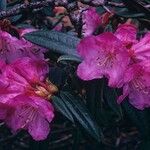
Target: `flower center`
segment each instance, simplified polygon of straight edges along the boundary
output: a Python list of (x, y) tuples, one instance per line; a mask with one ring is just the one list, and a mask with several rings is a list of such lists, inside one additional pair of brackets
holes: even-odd
[(107, 67), (105, 66), (110, 67), (112, 67), (114, 59), (116, 58), (115, 54), (111, 53), (107, 54), (105, 57), (101, 58), (99, 57), (97, 58), (98, 64), (98, 66), (103, 67), (103, 66)]
[(35, 94), (36, 94), (41, 97), (45, 98), (49, 100), (53, 94), (57, 92), (58, 90), (58, 88), (47, 79), (45, 83), (43, 83), (39, 82), (38, 85), (37, 83), (34, 89)]

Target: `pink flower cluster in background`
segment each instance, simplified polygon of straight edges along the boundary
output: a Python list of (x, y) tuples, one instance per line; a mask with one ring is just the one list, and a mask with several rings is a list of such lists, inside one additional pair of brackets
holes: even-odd
[(49, 123), (51, 122), (54, 117), (54, 109), (51, 103), (49, 102), (53, 93), (57, 92), (57, 88), (48, 80), (47, 76), (49, 69), (48, 63), (44, 59), (44, 54), (43, 54), (46, 50), (27, 41), (22, 37), (24, 34), (35, 30), (33, 29), (27, 29), (25, 30), (20, 30), (20, 39), (12, 36), (8, 33), (4, 31), (0, 30), (0, 47), (1, 45), (0, 52), (0, 120), (4, 121), (7, 125), (7, 126), (11, 128), (12, 132), (15, 133), (23, 129), (28, 131), (32, 137), (36, 140), (42, 140), (46, 139), (50, 131)]
[(137, 32), (137, 28), (134, 24), (126, 23), (125, 24), (119, 25), (115, 33), (109, 32), (105, 32), (101, 34), (96, 36), (90, 35), (81, 40), (77, 48), (78, 52), (83, 58), (83, 62), (79, 65), (77, 70), (77, 74), (81, 79), (85, 80), (100, 79), (104, 77), (108, 79), (108, 86), (115, 88), (123, 88), (123, 94), (118, 99), (118, 103), (121, 103), (125, 98), (125, 97), (129, 96), (129, 102), (135, 107), (142, 110), (145, 108), (150, 107), (150, 33), (147, 33), (144, 37), (139, 40), (136, 37)]
[(17, 38), (4, 31), (1, 30), (0, 33), (0, 59), (3, 59), (6, 63), (10, 63), (17, 59), (18, 58), (24, 57), (26, 56), (32, 58), (37, 58), (44, 59), (44, 54), (42, 53), (46, 52), (46, 49), (42, 48), (27, 41), (22, 37), (25, 34), (36, 30), (34, 29), (20, 29), (20, 39)]
[(93, 34), (93, 33), (96, 29), (101, 23), (101, 19), (99, 15), (97, 13), (95, 8), (89, 8), (91, 9), (87, 9), (87, 10), (83, 12), (82, 18), (83, 22), (83, 33), (84, 37), (88, 36)]

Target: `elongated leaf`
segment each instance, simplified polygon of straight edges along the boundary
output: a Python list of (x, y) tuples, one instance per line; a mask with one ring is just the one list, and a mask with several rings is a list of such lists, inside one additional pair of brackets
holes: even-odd
[(121, 118), (123, 117), (121, 108), (119, 104), (117, 104), (117, 100), (118, 96), (116, 90), (108, 87), (109, 86), (104, 86), (104, 98), (107, 102), (111, 109)]
[(132, 121), (139, 129), (143, 137), (149, 137), (150, 132), (149, 121), (149, 116), (147, 116), (147, 112), (146, 111), (142, 111), (137, 109), (132, 106), (131, 105), (127, 100), (125, 100), (122, 105), (125, 110), (126, 113)]
[(115, 14), (121, 17), (128, 18), (138, 18), (145, 17), (145, 13), (143, 12), (134, 11), (126, 8), (117, 8), (116, 6), (115, 10)]
[(24, 1), (20, 0), (14, 0), (11, 2), (9, 2), (7, 6), (13, 6), (22, 2)]
[(123, 1), (129, 9), (130, 10), (142, 13), (144, 13), (149, 16), (150, 16), (150, 9), (149, 9), (145, 7), (144, 8), (143, 2), (140, 1), (142, 0), (123, 0)]
[(63, 33), (56, 31), (38, 31), (30, 33), (29, 33), (24, 36), (26, 39), (30, 41), (43, 47), (48, 48), (48, 49), (58, 53), (61, 54), (68, 54), (78, 56), (77, 52), (76, 51), (76, 47), (80, 40), (78, 38), (68, 34)]
[(58, 98), (60, 97), (53, 96), (52, 99), (54, 101), (52, 101), (56, 109), (59, 111), (66, 117), (71, 121), (74, 122), (74, 121), (73, 117), (71, 113), (67, 107), (64, 101), (63, 100), (63, 99)]
[(142, 141), (142, 142), (139, 147), (139, 150), (149, 150), (150, 148), (150, 143), (149, 139), (147, 140)]
[(59, 57), (57, 61), (59, 62), (64, 61), (72, 61), (80, 63), (82, 60), (82, 58), (72, 55), (63, 55)]
[(115, 13), (119, 16), (127, 18), (140, 18), (145, 16), (145, 13), (140, 13), (136, 12), (138, 13), (127, 11), (124, 11), (120, 12)]
[(100, 129), (93, 119), (92, 118), (85, 105), (82, 101), (83, 100), (79, 97), (75, 97), (69, 93), (67, 92), (62, 92), (61, 91), (60, 96), (66, 104), (66, 105), (70, 111), (74, 116), (77, 121), (86, 129), (86, 131), (98, 141), (100, 141), (102, 136), (102, 133)]

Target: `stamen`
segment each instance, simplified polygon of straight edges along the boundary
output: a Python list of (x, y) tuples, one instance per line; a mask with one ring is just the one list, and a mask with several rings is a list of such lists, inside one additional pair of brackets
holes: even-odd
[(55, 94), (58, 90), (58, 88), (54, 85), (53, 85), (47, 78), (45, 83), (38, 83), (38, 85), (36, 85), (34, 92), (39, 96), (43, 97), (47, 99), (50, 99), (54, 92)]
[(99, 59), (101, 58), (96, 59), (99, 60), (98, 65), (98, 66), (102, 67), (103, 66), (108, 66), (112, 67), (113, 63), (113, 61), (115, 58), (116, 57), (112, 54), (108, 54), (103, 60), (103, 58)]

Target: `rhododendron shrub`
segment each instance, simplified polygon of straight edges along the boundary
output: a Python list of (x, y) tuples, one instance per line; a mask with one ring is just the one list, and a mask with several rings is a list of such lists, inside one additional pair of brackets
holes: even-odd
[(150, 9), (148, 0), (69, 0), (22, 0), (0, 0), (0, 149), (14, 149), (18, 150), (25, 149), (41, 149), (45, 150), (54, 149), (69, 150), (67, 149), (82, 150), (117, 149), (121, 150), (128, 149), (130, 150), (143, 149), (149, 144), (150, 131), (150, 70), (150, 42), (149, 19)]

